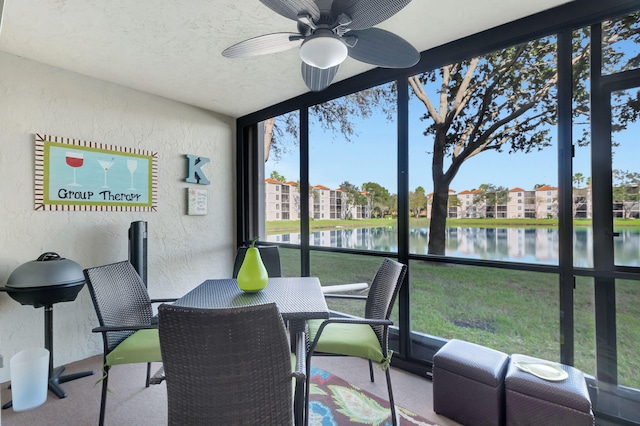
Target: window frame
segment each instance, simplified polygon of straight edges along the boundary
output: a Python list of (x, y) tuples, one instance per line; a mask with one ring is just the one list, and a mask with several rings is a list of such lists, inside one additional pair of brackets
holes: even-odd
[[(311, 92), (237, 119), (237, 241), (240, 243), (252, 235), (259, 235), (259, 207), (255, 207), (257, 176), (256, 159), (253, 155), (260, 133), (257, 124), (261, 120), (298, 110), (300, 117), (300, 170), (301, 200), (308, 200), (308, 156), (309, 139), (308, 108), (313, 105), (381, 84), (396, 80), (398, 91), (398, 260), (406, 264), (410, 260), (426, 260), (452, 264), (471, 265), (555, 273), (559, 275), (560, 297), (561, 362), (572, 365), (574, 349), (573, 322), (573, 289), (575, 276), (598, 277), (598, 272), (592, 269), (574, 267), (571, 250), (562, 250), (558, 265), (520, 264), (439, 256), (410, 254), (408, 238), (408, 196), (400, 194), (408, 194), (408, 87), (406, 78), (419, 72), (534, 39), (554, 34), (558, 36), (559, 51), (558, 55), (560, 79), (558, 83), (559, 122), (558, 189), (553, 208), (559, 211), (560, 247), (570, 247), (573, 242), (572, 228), (571, 131), (571, 79), (563, 77), (571, 73), (570, 60), (571, 30), (640, 10), (638, 2), (630, 0), (586, 0), (574, 2), (422, 52), (420, 62), (410, 69), (375, 69), (333, 84), (323, 92)], [(430, 371), (431, 361), (412, 358), (410, 346), (415, 336), (410, 335), (409, 286), (404, 285), (398, 297), (399, 319), (395, 334), (399, 351), (394, 356), (394, 365), (422, 374)], [(383, 257), (391, 254), (366, 251), (309, 247), (309, 205), (305, 202), (300, 208), (301, 245), (290, 245), (300, 250), (301, 276), (309, 275), (311, 250), (345, 251), (351, 253)], [(638, 270), (621, 267), (614, 270), (611, 278), (640, 280)], [(428, 338), (434, 350), (445, 342)]]

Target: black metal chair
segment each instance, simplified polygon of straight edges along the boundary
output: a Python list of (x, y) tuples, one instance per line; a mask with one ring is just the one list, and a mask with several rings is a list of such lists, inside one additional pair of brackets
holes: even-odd
[(313, 355), (335, 355), (360, 357), (369, 361), (370, 379), (374, 382), (373, 366), (372, 362), (379, 362), (385, 372), (393, 426), (397, 424), (389, 367), (392, 353), (388, 347), (388, 338), (389, 326), (393, 324), (389, 318), (397, 295), (406, 273), (407, 268), (404, 264), (385, 258), (375, 275), (366, 298), (365, 313), (364, 318), (350, 317), (332, 317), (326, 320), (313, 320), (308, 322), (308, 337), (310, 342), (306, 364), (307, 368), (306, 373), (305, 401), (306, 413), (305, 418), (308, 420), (310, 375), (311, 359)]
[(157, 320), (152, 313), (152, 303), (169, 302), (176, 299), (150, 299), (143, 281), (128, 260), (116, 263), (84, 269), (84, 274), (96, 312), (100, 326), (91, 331), (102, 333), (104, 348), (102, 391), (99, 421), (99, 425), (104, 425), (109, 370), (113, 365), (136, 363), (147, 363), (146, 387), (149, 387), (150, 362), (161, 362), (160, 344), (158, 339)]
[[(279, 246), (256, 246), (259, 250), (261, 258), (266, 269), (269, 277), (282, 277), (282, 270), (279, 250)], [(235, 258), (232, 278), (237, 278), (237, 276), (249, 246), (245, 245), (240, 247), (239, 247)]]
[[(304, 333), (298, 336), (298, 353), (296, 357), (291, 356), (289, 340), (281, 315), (275, 303), (223, 309), (204, 309), (162, 304), (158, 309), (160, 343), (167, 388), (169, 425), (194, 425), (199, 424), (284, 426), (293, 424), (293, 389), (300, 391), (305, 383), (305, 356)], [(304, 400), (304, 391), (296, 395), (302, 404)], [(292, 377), (297, 381), (292, 390)]]

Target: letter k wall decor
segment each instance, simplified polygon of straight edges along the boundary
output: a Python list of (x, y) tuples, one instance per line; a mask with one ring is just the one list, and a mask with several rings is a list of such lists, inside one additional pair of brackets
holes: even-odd
[(188, 161), (188, 165), (187, 176), (185, 181), (189, 183), (195, 183), (203, 185), (209, 185), (211, 181), (209, 181), (204, 173), (201, 168), (206, 164), (210, 162), (210, 159), (205, 157), (201, 157), (194, 155), (189, 154), (185, 154)]
[(157, 211), (157, 153), (133, 148), (129, 148), (40, 134), (35, 134), (35, 210), (118, 211)]

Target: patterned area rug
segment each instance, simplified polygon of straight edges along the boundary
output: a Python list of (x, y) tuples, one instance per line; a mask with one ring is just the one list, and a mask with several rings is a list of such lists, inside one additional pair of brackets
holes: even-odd
[[(309, 409), (309, 426), (336, 426), (357, 425), (388, 426), (392, 425), (388, 401), (382, 399), (347, 382), (339, 377), (328, 372), (312, 366), (311, 371), (311, 391)], [(435, 424), (397, 405), (396, 412), (399, 418), (398, 425), (408, 425), (431, 426)]]

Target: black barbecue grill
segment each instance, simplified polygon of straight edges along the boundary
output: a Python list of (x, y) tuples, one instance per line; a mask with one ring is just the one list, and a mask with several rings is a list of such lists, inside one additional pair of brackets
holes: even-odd
[[(65, 398), (67, 395), (59, 385), (68, 381), (87, 376), (92, 375), (92, 371), (60, 376), (66, 367), (61, 366), (54, 373), (53, 368), (53, 303), (74, 301), (85, 283), (83, 271), (80, 265), (53, 252), (46, 252), (33, 261), (28, 262), (15, 269), (8, 279), (6, 287), (0, 287), (0, 291), (5, 291), (12, 298), (23, 305), (31, 305), (35, 308), (44, 307), (45, 319), (44, 318), (45, 332), (44, 347), (49, 350), (49, 389), (60, 398)], [(1, 407), (5, 409), (12, 405), (11, 401)]]

